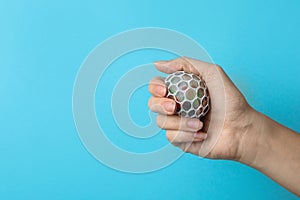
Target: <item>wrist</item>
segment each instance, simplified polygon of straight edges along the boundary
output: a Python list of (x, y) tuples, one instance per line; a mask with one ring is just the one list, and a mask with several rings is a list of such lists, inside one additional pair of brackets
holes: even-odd
[(298, 176), (300, 169), (300, 146), (299, 148), (300, 135), (290, 129), (283, 126), (264, 115), (252, 109), (251, 119), (248, 124), (249, 128), (240, 141), (238, 161), (256, 169), (273, 179), (284, 187), (298, 195), (300, 195), (299, 184), (300, 186), (300, 177)]
[(249, 105), (249, 108), (246, 115), (247, 117), (245, 120), (245, 126), (244, 124), (245, 129), (240, 140), (237, 161), (250, 166), (252, 167), (256, 167), (257, 160), (259, 156), (259, 153), (263, 150), (261, 150), (264, 146), (265, 142), (269, 140), (268, 139), (267, 132), (265, 131), (267, 128), (266, 122), (266, 118), (263, 114), (258, 112), (251, 107)]
[(278, 154), (277, 150), (282, 151), (281, 143), (277, 143), (283, 140), (284, 135), (281, 134), (283, 127), (279, 124), (263, 114), (251, 108), (249, 112), (249, 117), (247, 126), (248, 128), (241, 139), (239, 148), (240, 152), (238, 161), (249, 166), (257, 169), (261, 171), (264, 171), (266, 167), (270, 164), (271, 160), (269, 160), (272, 156)]

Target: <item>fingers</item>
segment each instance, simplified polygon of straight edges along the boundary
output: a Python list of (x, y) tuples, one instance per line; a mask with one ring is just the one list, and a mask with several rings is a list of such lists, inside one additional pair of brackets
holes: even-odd
[(164, 78), (162, 77), (156, 77), (152, 79), (149, 84), (148, 89), (151, 94), (156, 97), (162, 97), (166, 96), (167, 90), (167, 88), (164, 82)]
[(158, 115), (156, 119), (156, 122), (159, 127), (163, 129), (170, 130), (179, 130), (183, 131), (196, 132), (203, 128), (203, 124), (199, 119), (182, 117), (173, 115), (171, 116), (162, 115)]
[(151, 96), (148, 102), (148, 106), (151, 111), (154, 112), (166, 115), (172, 115), (174, 114), (176, 109), (176, 105), (175, 101), (169, 98), (163, 98)]
[[(167, 88), (162, 78), (155, 78), (150, 82), (149, 87), (149, 92), (154, 96), (150, 98), (148, 105), (151, 110), (160, 114), (157, 117), (157, 125), (161, 128), (166, 130), (166, 136), (169, 141), (176, 146), (182, 149), (183, 151), (192, 153), (198, 155), (201, 148), (202, 142), (204, 140), (207, 138), (207, 133), (199, 130), (203, 128), (203, 123), (198, 119), (191, 119), (172, 115), (176, 112), (176, 103), (172, 100), (165, 97), (167, 92)], [(222, 74), (217, 65), (190, 58), (185, 57), (181, 57), (176, 59), (167, 61), (160, 61), (154, 63), (155, 67), (161, 72), (169, 74), (178, 71), (183, 71), (191, 73), (198, 75), (204, 79), (209, 87), (210, 88), (218, 88), (219, 82), (223, 79), (220, 79), (220, 74)]]
[(193, 142), (197, 142), (205, 140), (207, 138), (207, 134), (203, 132), (198, 132), (196, 133), (183, 131), (177, 130), (167, 130), (166, 132), (166, 136), (170, 143), (175, 144), (180, 143)]

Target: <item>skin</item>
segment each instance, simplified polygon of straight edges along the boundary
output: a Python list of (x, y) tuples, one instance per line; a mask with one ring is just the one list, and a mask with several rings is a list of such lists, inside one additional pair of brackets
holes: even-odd
[(211, 110), (208, 115), (200, 121), (199, 119), (190, 119), (174, 115), (175, 111), (175, 103), (172, 99), (166, 98), (167, 90), (163, 77), (156, 77), (150, 81), (149, 87), (149, 91), (152, 95), (148, 103), (149, 109), (158, 113), (157, 120), (157, 125), (161, 128), (166, 130), (166, 137), (171, 143), (186, 152), (198, 155), (203, 141), (209, 137), (206, 132), (209, 125), (219, 123), (211, 118), (210, 113), (214, 113), (214, 115), (221, 115), (217, 108), (226, 105), (224, 123), (217, 141), (205, 158), (234, 160), (240, 162), (256, 169), (268, 176), (281, 185), (300, 197), (300, 135), (253, 109), (247, 102), (244, 97), (220, 66), (185, 57), (182, 57), (174, 60), (154, 62), (154, 66), (160, 71), (168, 74), (177, 71), (181, 70), (199, 75), (204, 79), (209, 89), (211, 99), (221, 99), (221, 92), (216, 82), (221, 80), (224, 86), (225, 102), (212, 101)]

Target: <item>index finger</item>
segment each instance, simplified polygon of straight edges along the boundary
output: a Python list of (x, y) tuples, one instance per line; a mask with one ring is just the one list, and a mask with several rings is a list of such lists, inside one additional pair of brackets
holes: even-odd
[(167, 88), (164, 81), (165, 78), (161, 77), (156, 77), (151, 80), (150, 81), (149, 86), (148, 84), (148, 89), (151, 94), (156, 97), (165, 97), (167, 93)]

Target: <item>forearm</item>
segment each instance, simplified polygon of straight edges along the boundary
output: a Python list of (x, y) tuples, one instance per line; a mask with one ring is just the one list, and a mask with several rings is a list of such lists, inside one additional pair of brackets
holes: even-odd
[(268, 176), (292, 192), (300, 196), (300, 135), (289, 129), (281, 125), (262, 114), (252, 110), (253, 117), (252, 123), (249, 130), (243, 139), (243, 149), (240, 160), (243, 163), (255, 168)]

